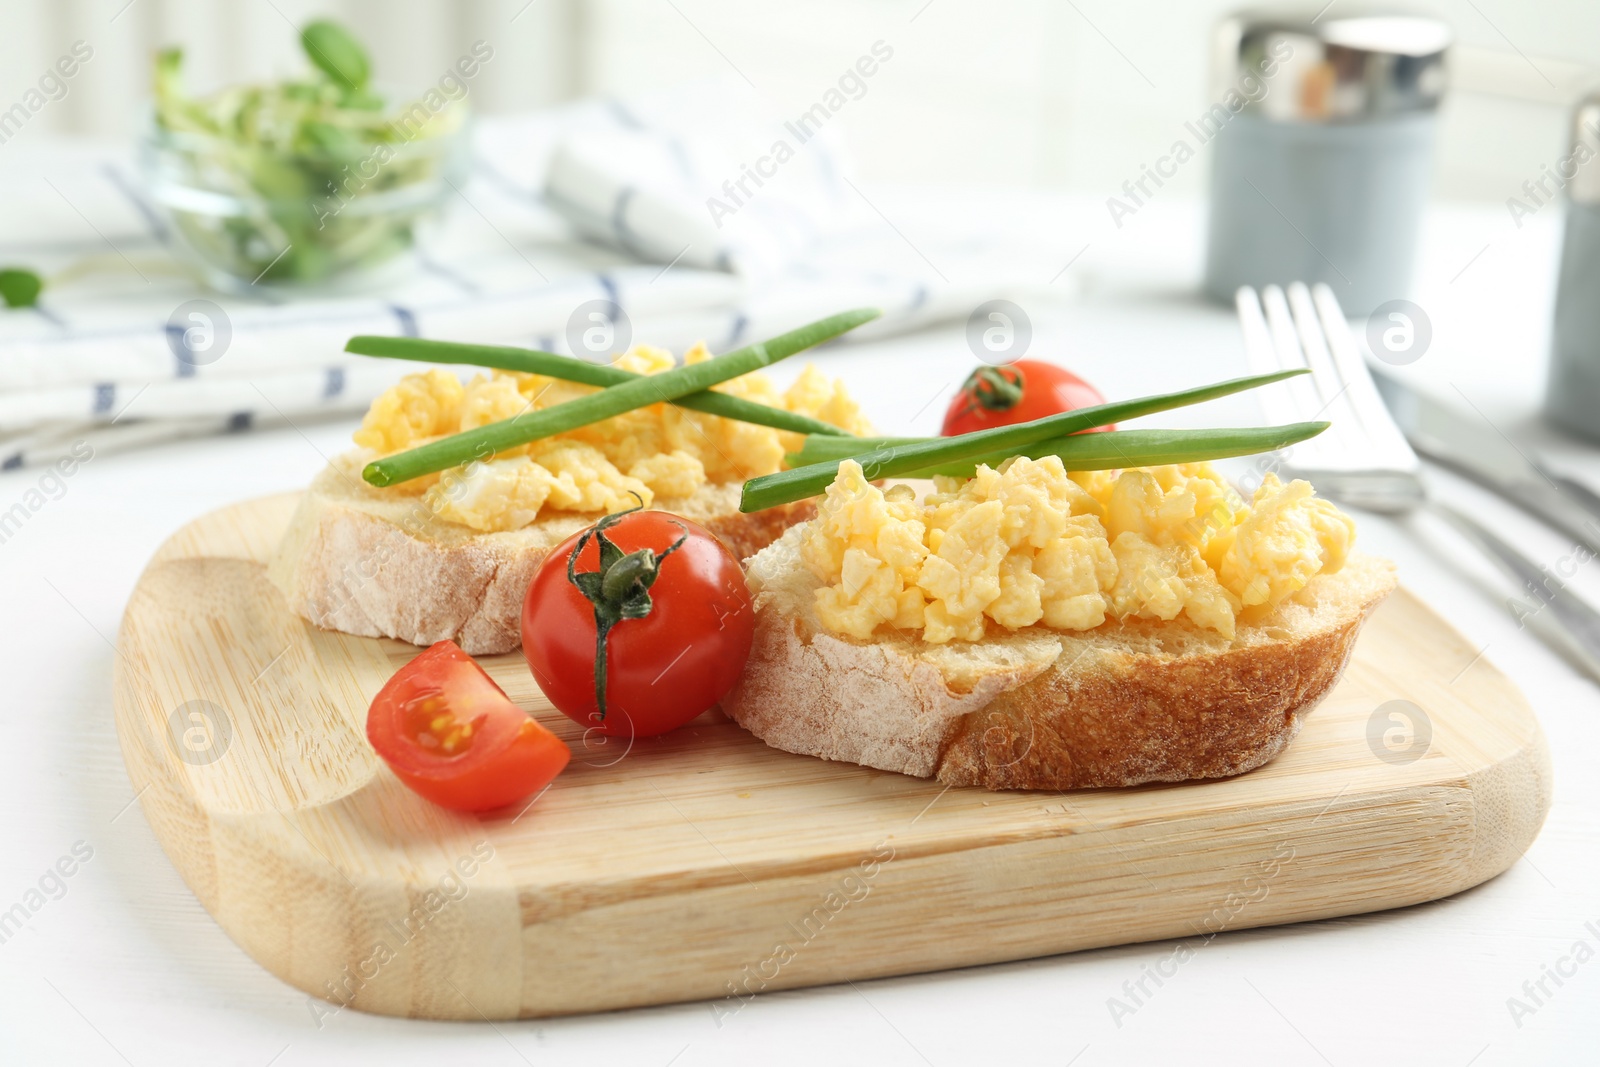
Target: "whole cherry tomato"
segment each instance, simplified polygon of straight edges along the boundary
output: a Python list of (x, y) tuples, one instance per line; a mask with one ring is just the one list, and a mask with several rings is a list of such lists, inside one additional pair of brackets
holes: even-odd
[(712, 533), (691, 521), (659, 511), (636, 509), (611, 515), (559, 545), (539, 567), (526, 595), (521, 625), (524, 654), (540, 687), (553, 704), (575, 721), (608, 736), (650, 737), (677, 728), (713, 706), (741, 675), (752, 644), (754, 625), (752, 600), (738, 560)]
[[(1020, 359), (1009, 364), (978, 367), (965, 381), (948, 408), (942, 430), (942, 435), (949, 436), (1005, 425), (1027, 422), (1047, 416), (1105, 403), (1104, 397), (1094, 386), (1068, 370), (1043, 361)], [(1082, 432), (1116, 429), (1114, 423)]]
[(369, 741), (403, 783), (426, 799), (455, 810), (480, 811), (502, 807), (540, 791), (565, 768), (571, 753), (564, 743), (515, 704), (470, 656), (449, 640), (432, 645), (399, 670), (377, 694), (368, 712), (367, 731)]

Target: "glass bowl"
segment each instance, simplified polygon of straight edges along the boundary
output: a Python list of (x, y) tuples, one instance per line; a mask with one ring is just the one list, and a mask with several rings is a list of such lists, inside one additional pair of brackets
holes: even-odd
[(204, 134), (164, 129), (151, 120), (140, 146), (140, 165), (147, 191), (169, 224), (176, 252), (209, 285), (224, 292), (245, 293), (255, 287), (335, 289), (354, 288), (396, 275), (410, 264), (419, 233), (440, 216), (444, 201), (466, 177), (471, 122), (464, 119), (451, 130), (397, 142), (347, 143), (338, 148), (286, 151)]

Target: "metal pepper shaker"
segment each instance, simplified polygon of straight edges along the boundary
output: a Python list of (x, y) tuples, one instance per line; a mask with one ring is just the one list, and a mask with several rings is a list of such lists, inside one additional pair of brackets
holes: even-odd
[(1451, 33), (1443, 22), (1417, 16), (1369, 16), (1306, 21), (1240, 14), (1225, 20), (1216, 31), (1212, 106), (1198, 127), (1214, 139), (1205, 293), (1228, 303), (1241, 285), (1327, 282), (1349, 314), (1362, 317), (1384, 302), (1406, 296), (1427, 191), (1437, 110), (1446, 86), (1445, 64)]
[(1567, 205), (1552, 333), (1551, 361), (1545, 406), (1546, 417), (1557, 426), (1592, 440), (1600, 440), (1600, 158), (1600, 90), (1582, 99), (1573, 113), (1570, 164), (1574, 171), (1566, 183)]

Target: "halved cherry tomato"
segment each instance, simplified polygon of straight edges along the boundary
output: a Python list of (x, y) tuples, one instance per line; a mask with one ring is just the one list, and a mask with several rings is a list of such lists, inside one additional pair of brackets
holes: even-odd
[[(1064, 368), (1042, 361), (1021, 359), (1005, 365), (979, 367), (967, 378), (949, 406), (942, 429), (942, 435), (950, 436), (993, 427), (1028, 422), (1047, 416), (1105, 403), (1103, 395), (1091, 384)], [(1113, 424), (1081, 432), (1116, 429)]]
[(571, 756), (567, 745), (516, 705), (475, 661), (450, 640), (433, 644), (396, 673), (377, 694), (368, 713), (367, 730), (369, 741), (402, 782), (428, 800), (453, 810), (482, 811), (502, 807), (540, 791), (565, 768)]
[(710, 531), (690, 521), (660, 511), (634, 510), (611, 515), (562, 543), (545, 559), (529, 586), (522, 619), (523, 651), (538, 684), (557, 708), (582, 725), (608, 736), (650, 737), (677, 728), (713, 706), (740, 677), (752, 646), (754, 623), (752, 600), (738, 560)]

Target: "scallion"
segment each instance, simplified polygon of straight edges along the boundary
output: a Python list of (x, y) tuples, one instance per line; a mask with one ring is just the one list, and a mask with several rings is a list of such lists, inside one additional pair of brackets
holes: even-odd
[[(483, 367), (539, 375), (605, 388), (638, 378), (640, 374), (559, 354), (518, 347), (465, 343), (406, 337), (362, 335), (350, 338), (345, 351), (363, 355)], [(708, 390), (675, 399), (673, 405), (709, 414), (795, 433), (849, 437), (847, 431), (815, 418), (723, 393)]]
[[(956, 436), (890, 444), (846, 458), (856, 458), (871, 479), (913, 475), (965, 462), (1016, 454), (1028, 446), (1123, 420), (1181, 407), (1262, 386), (1308, 372), (1302, 369), (1241, 378), (1188, 390), (1082, 408), (1024, 423), (987, 429)], [(741, 511), (750, 512), (808, 498), (822, 493), (836, 476), (840, 459), (828, 459), (746, 481), (741, 498)], [(1140, 465), (1132, 461), (1118, 465)]]
[(463, 432), (369, 463), (363, 471), (364, 480), (376, 486), (387, 486), (489, 457), (493, 454), (625, 413), (653, 403), (671, 401), (759, 369), (853, 329), (881, 315), (877, 309), (858, 309), (837, 314), (768, 340), (698, 363), (631, 380), (583, 397)]
[[(926, 477), (936, 474), (970, 476), (978, 463), (994, 467), (1014, 454), (1036, 459), (1053, 454), (1063, 459), (1069, 470), (1093, 470), (1211, 460), (1275, 450), (1314, 436), (1329, 424), (1322, 422), (1306, 422), (1272, 427), (1191, 430), (1149, 429), (1080, 433), (1045, 440), (1016, 449), (905, 473), (903, 477)], [(802, 451), (787, 454), (786, 461), (792, 468), (827, 461), (839, 461), (871, 450), (940, 439), (918, 438), (838, 438), (817, 436), (809, 439)]]
[(1068, 470), (1086, 471), (1199, 462), (1274, 451), (1318, 435), (1329, 426), (1328, 422), (1305, 422), (1278, 426), (1218, 429), (1141, 429), (1070, 435), (1039, 442), (1008, 452), (934, 466), (911, 473), (906, 477), (930, 477), (936, 474), (970, 478), (979, 462), (994, 467), (1013, 455), (1022, 455), (1036, 460), (1050, 455), (1059, 456)]

